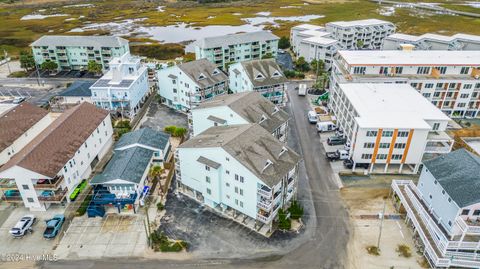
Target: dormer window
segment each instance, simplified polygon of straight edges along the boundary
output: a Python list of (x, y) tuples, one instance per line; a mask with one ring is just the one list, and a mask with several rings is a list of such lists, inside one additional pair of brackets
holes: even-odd
[(267, 160), (263, 169), (262, 168), (262, 172), (266, 170), (264, 169), (266, 169), (271, 165), (274, 163), (268, 159)]
[(212, 73), (212, 75), (216, 75), (220, 73), (221, 72), (217, 69), (215, 69)]
[(285, 147), (282, 147), (282, 149), (280, 153), (279, 152), (279, 156), (280, 156), (284, 153), (288, 151), (289, 150)]
[(281, 76), (280, 72), (276, 70), (273, 74), (272, 76), (273, 78), (280, 77)]
[(201, 73), (198, 77), (198, 80), (201, 80), (206, 78), (206, 76), (205, 75)]
[(273, 114), (277, 113), (279, 110), (280, 109), (276, 106), (275, 106), (272, 113)]
[(264, 79), (265, 77), (263, 74), (259, 73), (258, 73), (255, 78), (257, 80)]
[(262, 115), (261, 120), (260, 118), (259, 124), (263, 123), (266, 119), (267, 121), (267, 117), (264, 115)]

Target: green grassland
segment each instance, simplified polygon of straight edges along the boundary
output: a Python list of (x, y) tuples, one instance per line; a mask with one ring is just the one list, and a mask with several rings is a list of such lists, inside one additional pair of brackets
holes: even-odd
[[(89, 22), (99, 23), (139, 18), (147, 18), (142, 24), (148, 26), (156, 26), (171, 25), (182, 22), (190, 23), (192, 27), (210, 25), (243, 25), (242, 18), (255, 17), (257, 12), (271, 12), (271, 16), (296, 16), (316, 14), (326, 16), (309, 22), (316, 24), (323, 24), (330, 21), (372, 18), (384, 19), (396, 23), (399, 32), (415, 34), (422, 34), (428, 32), (434, 32), (444, 34), (451, 34), (459, 32), (474, 34), (480, 34), (480, 19), (471, 17), (429, 14), (420, 14), (410, 9), (403, 9), (397, 8), (395, 14), (387, 17), (379, 14), (379, 5), (366, 0), (318, 1), (311, 1), (306, 6), (302, 0), (247, 0), (224, 3), (198, 4), (194, 1), (180, 1), (176, 2), (119, 0), (115, 1), (102, 0), (89, 2), (80, 0), (72, 2), (76, 4), (92, 3), (96, 7), (66, 7), (64, 2), (48, 2), (43, 4), (23, 5), (17, 1), (10, 5), (7, 0), (0, 2), (0, 50), (4, 49), (14, 55), (23, 49), (28, 49), (28, 45), (37, 38), (45, 34), (71, 34), (76, 35), (109, 34), (101, 31), (89, 31), (81, 33), (66, 33)], [(20, 20), (21, 16), (38, 13), (38, 9), (47, 9), (41, 14), (68, 14), (68, 17), (52, 17), (39, 20)], [(280, 28), (269, 28), (278, 36), (288, 36), (290, 28), (299, 22), (287, 22), (279, 21)], [(462, 5), (446, 0), (434, 1), (439, 2), (449, 8), (474, 12), (474, 8)], [(144, 51), (152, 55), (153, 47), (143, 48), (137, 48), (136, 51)], [(176, 55), (176, 49), (170, 46), (162, 46)], [(160, 5), (166, 6), (165, 12), (159, 12), (156, 8)], [(74, 20), (65, 21), (66, 18), (78, 18)], [(295, 8), (280, 8), (286, 6), (295, 6)], [(233, 13), (241, 13), (240, 17)], [(206, 19), (211, 16), (215, 18)], [(72, 1), (67, 2), (71, 5)]]

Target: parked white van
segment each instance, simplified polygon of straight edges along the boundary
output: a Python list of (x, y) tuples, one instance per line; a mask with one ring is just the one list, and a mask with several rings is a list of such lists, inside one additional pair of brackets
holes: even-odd
[(307, 117), (310, 123), (317, 123), (318, 119), (317, 114), (315, 111), (309, 111), (307, 115)]
[(332, 131), (336, 129), (336, 125), (332, 122), (331, 121), (328, 121), (324, 122), (317, 122), (316, 127), (318, 132), (325, 132)]
[(300, 84), (299, 87), (298, 91), (298, 95), (303, 96), (305, 96), (307, 92), (307, 88), (306, 84)]

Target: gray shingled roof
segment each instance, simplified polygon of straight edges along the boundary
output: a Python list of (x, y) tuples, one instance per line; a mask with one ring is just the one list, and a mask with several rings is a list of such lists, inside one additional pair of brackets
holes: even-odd
[[(268, 132), (258, 124), (247, 124), (243, 125), (237, 125), (212, 127), (180, 145), (179, 148), (204, 148), (221, 147), (270, 187), (272, 187), (279, 183), (284, 176), (297, 165), (300, 160), (300, 156), (292, 150), (276, 139)], [(273, 163), (265, 168), (268, 159)], [(287, 151), (280, 154), (285, 148)]]
[(473, 204), (480, 203), (480, 158), (463, 148), (424, 162), (426, 167), (448, 194), (457, 204), (460, 207), (465, 207)]
[[(256, 60), (241, 62), (241, 63), (254, 87), (266, 86), (285, 83), (287, 80), (281, 69), (274, 59), (264, 59), (260, 60)], [(277, 77), (272, 77), (276, 71), (281, 75)], [(256, 79), (259, 74), (263, 75), (264, 78)]]
[[(219, 69), (212, 63), (206, 59), (201, 59), (197, 60), (188, 62), (178, 65), (178, 67), (196, 83), (201, 88), (205, 88), (211, 86), (213, 86), (218, 83), (227, 81), (229, 77)], [(205, 78), (200, 79), (201, 74)], [(214, 71), (218, 72), (214, 76)]]
[(263, 42), (271, 40), (277, 40), (280, 38), (268, 31), (255, 31), (257, 32), (243, 33), (226, 35), (211, 37), (207, 37), (200, 40), (197, 43), (201, 48), (206, 49), (220, 47), (226, 47), (230, 45), (250, 43), (253, 42)]
[(70, 35), (72, 36), (52, 35), (45, 35), (33, 42), (30, 46), (83, 46), (106, 47), (120, 47), (124, 45), (128, 45), (129, 41), (121, 37), (111, 36), (78, 36)]
[(67, 88), (58, 95), (59, 96), (75, 96), (80, 97), (82, 96), (91, 97), (91, 92), (90, 87), (96, 82), (94, 81), (76, 81), (73, 83)]
[(135, 144), (139, 144), (147, 146), (152, 148), (164, 150), (167, 145), (168, 141), (169, 141), (170, 135), (164, 132), (160, 131), (156, 131), (152, 129), (147, 127), (148, 128), (142, 128), (138, 130), (124, 134), (116, 144), (115, 147), (116, 150), (123, 147)]
[[(228, 106), (239, 115), (250, 123), (258, 123), (269, 132), (272, 133), (289, 119), (288, 113), (280, 109), (276, 112), (275, 111), (276, 106), (261, 94), (257, 92), (244, 92), (235, 94), (221, 95), (217, 96), (201, 104), (193, 110), (222, 106)], [(260, 122), (263, 116), (265, 116), (267, 120)]]
[(141, 180), (145, 172), (148, 168), (151, 159), (153, 155), (153, 151), (140, 147), (135, 147), (120, 151), (115, 151), (112, 158), (107, 165), (102, 173), (95, 176), (90, 183), (94, 185), (97, 184), (101, 184), (118, 179), (119, 179), (138, 184)]

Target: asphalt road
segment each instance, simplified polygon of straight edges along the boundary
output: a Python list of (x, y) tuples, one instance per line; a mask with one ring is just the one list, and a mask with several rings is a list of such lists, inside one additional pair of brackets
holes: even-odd
[(314, 231), (308, 241), (286, 255), (273, 255), (261, 258), (228, 259), (188, 260), (154, 260), (132, 259), (114, 259), (66, 261), (43, 263), (38, 264), (38, 268), (56, 268), (60, 269), (89, 268), (110, 269), (135, 268), (139, 269), (144, 268), (260, 268), (264, 269), (321, 268), (347, 268), (347, 244), (351, 236), (347, 210), (345, 209), (340, 197), (337, 185), (334, 178), (333, 173), (327, 161), (324, 157), (325, 151), (323, 147), (319, 142), (319, 137), (313, 125), (309, 124), (306, 118), (306, 114), (309, 109), (307, 98), (298, 96), (293, 89), (295, 85), (290, 85), (289, 93), (290, 101), (287, 108), (291, 113), (291, 126), (296, 134), (294, 139), (298, 138), (309, 182), (315, 213), (313, 224)]

